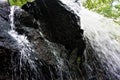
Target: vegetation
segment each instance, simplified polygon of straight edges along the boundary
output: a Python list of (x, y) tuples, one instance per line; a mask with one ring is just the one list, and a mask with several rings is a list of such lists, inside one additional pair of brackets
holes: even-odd
[(34, 0), (8, 0), (11, 6), (12, 5), (21, 6), (28, 2), (32, 2)]
[(91, 10), (95, 11), (107, 17), (112, 18), (116, 21), (115, 22), (120, 23), (120, 22), (119, 22), (116, 20), (120, 19), (120, 1), (118, 0), (117, 2), (113, 0), (87, 0), (83, 5), (87, 8)]

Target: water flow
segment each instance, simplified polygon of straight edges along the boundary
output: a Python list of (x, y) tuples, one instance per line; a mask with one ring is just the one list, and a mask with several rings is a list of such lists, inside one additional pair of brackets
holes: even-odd
[[(65, 0), (61, 0), (64, 2), (70, 7), (68, 8), (71, 8), (75, 14), (77, 14), (81, 17), (81, 21), (82, 27), (84, 30), (84, 36), (88, 39), (89, 43), (90, 44), (86, 44), (89, 45), (93, 48), (94, 52), (95, 53), (86, 53), (86, 57), (88, 55), (94, 56), (92, 55), (95, 55), (95, 59), (96, 58), (99, 60), (96, 62), (100, 62), (102, 67), (106, 74), (108, 78), (106, 79), (114, 80), (112, 79), (116, 80), (120, 80), (120, 26), (113, 22), (113, 20), (111, 19), (106, 18), (96, 13), (90, 11), (80, 6), (76, 3), (74, 2), (76, 1), (69, 0), (71, 1)], [(88, 62), (90, 61), (86, 61), (86, 64), (88, 64), (89, 68), (92, 72), (93, 69), (92, 66), (87, 63)], [(97, 64), (94, 63), (94, 66), (95, 64), (97, 68)], [(92, 64), (92, 59), (91, 62)], [(90, 60), (89, 58), (88, 60)], [(98, 68), (99, 70), (99, 67)]]
[[(67, 80), (72, 80), (71, 76), (69, 72), (69, 68), (67, 67), (70, 65), (66, 65), (65, 62), (67, 60), (62, 59), (60, 55), (61, 54), (61, 50), (59, 48), (57, 44), (51, 42), (45, 38), (43, 33), (41, 31), (40, 33), (41, 29), (40, 30), (39, 28), (39, 33), (47, 44), (48, 46), (48, 48), (50, 48), (51, 53), (54, 55), (57, 62), (57, 68), (59, 68), (55, 70), (58, 70), (58, 74), (60, 75), (60, 79), (58, 80), (65, 80), (62, 78), (64, 77), (63, 74), (64, 71), (67, 75), (66, 74)], [(66, 54), (65, 52), (64, 54)], [(39, 22), (39, 24), (40, 24), (40, 23)]]
[(103, 64), (101, 65), (105, 67), (109, 77), (115, 76), (114, 78), (120, 79), (120, 71), (119, 73), (120, 69), (120, 44), (119, 40), (120, 34), (120, 26), (116, 24), (110, 19), (104, 17), (93, 12), (88, 11), (88, 10), (83, 8), (81, 12), (82, 13), (81, 18), (82, 16), (82, 24), (83, 28), (85, 31), (85, 35), (89, 40), (90, 43), (92, 47), (95, 51), (96, 57), (100, 58), (100, 62)]
[[(15, 30), (14, 18), (14, 14), (17, 8), (18, 9), (20, 8), (13, 6), (11, 7), (10, 16), (9, 14), (11, 24), (9, 25), (11, 25), (11, 29), (8, 33), (16, 40), (19, 46), (20, 56), (20, 60), (19, 58), (20, 61), (16, 64), (19, 64), (19, 70), (20, 74), (19, 75), (21, 80), (23, 78), (21, 77), (23, 74), (22, 68), (26, 65), (29, 65), (31, 70), (32, 68), (35, 74), (36, 72), (37, 74), (37, 65), (36, 65), (34, 60), (39, 60), (35, 57), (34, 56), (34, 50), (31, 45), (27, 39), (28, 38), (24, 35), (19, 35)], [(13, 71), (13, 73), (14, 75), (12, 76), (17, 77), (16, 74), (17, 74), (16, 71), (17, 70)], [(16, 80), (16, 78), (11, 78), (14, 80)], [(13, 58), (14, 57), (10, 58), (13, 59)], [(26, 79), (27, 80), (27, 76)], [(34, 80), (33, 78), (32, 80)], [(13, 61), (12, 62), (13, 64)]]
[[(20, 54), (20, 58), (19, 65), (20, 63), (19, 67), (20, 65), (19, 69), (20, 75), (19, 73), (20, 79), (31, 80), (48, 80), (46, 76), (46, 79), (44, 76), (46, 75), (42, 74), (45, 72), (42, 73), (42, 70), (39, 65), (43, 65), (45, 68), (45, 64), (40, 63), (42, 62), (37, 61), (38, 59), (34, 54), (35, 52), (30, 43), (27, 39), (28, 38), (24, 35), (19, 35), (15, 30), (16, 26), (15, 28), (14, 16), (15, 12), (17, 9), (22, 10), (18, 8), (19, 7), (13, 6), (11, 7), (10, 16), (9, 14), (11, 24), (9, 25), (11, 25), (11, 29), (8, 33), (18, 42)], [(51, 53), (54, 55), (57, 62), (56, 65), (57, 65), (56, 70), (57, 71), (56, 75), (58, 75), (59, 79), (57, 80), (65, 80), (62, 78), (66, 77), (67, 80), (72, 80), (69, 72), (68, 66), (65, 63), (64, 65), (64, 61), (60, 56), (61, 49), (59, 49), (58, 45), (47, 40), (44, 36), (42, 32), (40, 32), (41, 30), (40, 28), (39, 33), (47, 44), (49, 49), (50, 49)], [(17, 75), (16, 77), (17, 73), (15, 68), (13, 72), (14, 73), (13, 78), (13, 80), (16, 80), (17, 79)], [(50, 70), (52, 69), (49, 69), (50, 72), (51, 78), (53, 74)], [(12, 63), (14, 63), (14, 61), (15, 60), (11, 60)], [(49, 73), (49, 72), (44, 73), (47, 74)], [(63, 74), (63, 73), (67, 75), (66, 76), (64, 75)], [(40, 25), (39, 21), (38, 24)], [(22, 78), (23, 76), (25, 77), (23, 78)], [(52, 80), (54, 79), (53, 77)], [(13, 59), (13, 57), (11, 58)], [(26, 66), (27, 64), (27, 68)], [(49, 67), (48, 65), (47, 67)], [(27, 75), (25, 76), (23, 75)]]
[[(84, 28), (85, 33), (85, 37), (89, 40), (89, 44), (86, 45), (90, 45), (94, 51), (94, 53), (91, 53), (91, 56), (95, 55), (95, 58), (97, 58), (97, 62), (100, 62), (101, 65), (104, 71), (105, 71), (108, 78), (106, 78), (111, 80), (114, 79), (119, 80), (120, 78), (120, 26), (116, 24), (110, 19), (104, 17), (88, 10), (83, 8), (81, 8), (80, 4), (75, 2), (76, 1), (70, 0), (60, 0), (64, 3), (69, 7), (73, 12), (74, 13), (80, 16), (82, 18), (81, 21), (83, 30)], [(28, 63), (32, 72), (33, 70), (35, 73), (35, 75), (33, 76), (37, 75), (38, 76), (41, 71), (42, 70), (39, 70), (35, 62), (35, 60), (37, 60), (38, 59), (34, 57), (34, 59), (31, 57), (34, 52), (34, 50), (31, 45), (27, 39), (28, 38), (24, 35), (20, 35), (15, 31), (14, 18), (14, 14), (16, 7), (11, 7), (10, 22), (11, 20), (11, 29), (9, 32), (10, 35), (17, 41), (20, 46), (20, 65), (22, 68), (24, 64)], [(54, 55), (55, 56), (58, 63), (57, 68), (58, 66), (61, 75), (59, 76), (61, 77), (60, 80), (63, 80), (63, 76), (62, 71), (64, 71), (64, 68), (63, 68), (65, 65), (63, 60), (59, 55), (59, 48), (58, 50), (55, 46), (54, 48), (54, 44), (45, 39), (43, 34), (40, 31), (40, 33), (48, 45), (51, 51)], [(91, 72), (93, 69), (91, 65), (90, 66), (87, 60), (88, 55), (90, 55), (90, 53), (85, 53), (86, 55), (86, 59), (85, 64), (89, 65), (86, 67), (90, 69)], [(99, 68), (95, 63), (91, 61), (95, 66)], [(35, 80), (35, 77), (32, 77), (33, 79), (31, 80)], [(22, 72), (21, 69), (20, 67), (20, 72)], [(41, 79), (40, 77), (38, 80)], [(43, 76), (42, 73), (41, 76)], [(44, 77), (43, 80), (45, 80)], [(71, 79), (72, 80), (70, 77), (69, 80)], [(27, 78), (26, 80), (28, 80)], [(100, 80), (99, 78), (98, 80)]]

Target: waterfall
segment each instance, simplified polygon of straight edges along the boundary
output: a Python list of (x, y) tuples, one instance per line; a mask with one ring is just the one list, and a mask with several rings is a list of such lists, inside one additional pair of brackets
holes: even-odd
[(110, 19), (104, 17), (93, 12), (88, 11), (88, 10), (83, 8), (81, 12), (82, 14), (81, 13), (82, 20), (81, 20), (83, 28), (85, 31), (85, 35), (88, 39), (92, 48), (94, 49), (94, 53), (101, 63), (101, 64), (105, 70), (105, 73), (106, 71), (108, 77), (110, 78), (108, 79), (120, 79), (120, 72), (119, 74), (120, 68), (120, 44), (119, 40), (120, 32), (119, 33), (120, 29), (120, 26), (115, 23)]
[[(19, 48), (20, 54), (16, 54), (19, 55), (20, 55), (20, 59), (17, 60), (20, 60), (15, 63), (17, 64), (15, 64), (14, 57), (13, 58), (14, 54), (13, 56), (12, 54), (11, 61), (12, 65), (15, 65), (19, 65), (17, 66), (16, 67), (16, 68), (13, 66), (12, 76), (12, 80), (18, 80), (17, 77), (18, 75), (20, 79), (21, 80), (21, 79), (26, 80), (37, 80), (37, 76), (40, 80), (40, 78), (43, 78), (38, 76), (42, 76), (39, 72), (38, 66), (37, 66), (35, 61), (38, 61), (38, 59), (39, 58), (35, 57), (34, 50), (31, 45), (26, 36), (24, 35), (19, 35), (15, 30), (14, 17), (14, 13), (16, 9), (20, 9), (18, 7), (12, 6), (11, 9), (9, 17), (10, 17), (11, 30), (8, 32), (17, 42), (19, 46)], [(33, 75), (29, 76), (26, 75), (29, 74), (29, 75), (32, 73), (29, 73), (29, 71), (33, 71), (32, 74)], [(20, 72), (18, 74), (17, 70), (17, 68), (18, 66), (19, 67), (18, 71)], [(26, 65), (28, 66), (30, 67), (26, 67)], [(39, 64), (42, 65), (42, 63)], [(30, 79), (28, 78), (31, 77)], [(44, 78), (42, 79), (44, 80)]]
[[(15, 55), (18, 55), (17, 59), (14, 58), (14, 54), (11, 55), (11, 64), (13, 65), (12, 70), (12, 80), (56, 80), (55, 78), (56, 76), (54, 75), (58, 75), (57, 76), (57, 80), (78, 80), (76, 76), (76, 72), (70, 72), (69, 69), (69, 65), (68, 61), (60, 57), (61, 53), (60, 55), (61, 50), (58, 45), (49, 41), (45, 38), (43, 33), (42, 33), (40, 28), (39, 30), (39, 36), (40, 34), (46, 43), (50, 51), (54, 56), (55, 59), (57, 63), (54, 63), (57, 65), (54, 65), (51, 69), (51, 66), (45, 62), (39, 59), (38, 56), (35, 51), (32, 45), (27, 38), (27, 36), (23, 34), (22, 35), (20, 34), (16, 31), (15, 21), (14, 17), (15, 19), (15, 11), (18, 10), (23, 10), (21, 9), (20, 8), (16, 6), (13, 6), (9, 9), (11, 10), (10, 13), (9, 17), (10, 19), (11, 30), (8, 32), (10, 36), (11, 36), (17, 41), (19, 48), (19, 52), (17, 53), (20, 53)], [(52, 70), (54, 67), (55, 69), (55, 74), (54, 73)], [(39, 21), (38, 24), (39, 25), (40, 25)], [(65, 52), (64, 54), (66, 54)]]
[(84, 54), (85, 54), (85, 62), (83, 64), (86, 71), (86, 75), (88, 76), (85, 76), (87, 80), (89, 79), (92, 80), (92, 79), (99, 80), (107, 80), (105, 79), (112, 80), (120, 80), (120, 46), (120, 26), (114, 22), (113, 21), (112, 19), (106, 18), (101, 15), (98, 14), (94, 12), (90, 11), (79, 5), (79, 0), (78, 3), (74, 3), (76, 2), (71, 0), (70, 1), (66, 0), (60, 0), (63, 2), (73, 10), (73, 12), (81, 17), (81, 25), (84, 31), (84, 35), (86, 39), (86, 43), (87, 45), (86, 50)]
[[(10, 15), (11, 29), (8, 33), (17, 41), (20, 46), (21, 59), (20, 57), (20, 59), (26, 62), (27, 62), (27, 59), (29, 64), (30, 64), (31, 68), (34, 68), (35, 70), (35, 64), (33, 60), (31, 60), (30, 56), (31, 54), (29, 53), (34, 53), (34, 49), (32, 49), (32, 47), (28, 40), (27, 41), (27, 37), (24, 35), (19, 35), (15, 30), (14, 17), (14, 13), (17, 8), (18, 10), (18, 7), (12, 6), (11, 9)], [(20, 66), (22, 66), (22, 62), (20, 60)], [(36, 57), (36, 59), (37, 59), (37, 58)]]
[[(58, 46), (54, 43), (51, 42), (45, 38), (43, 33), (39, 31), (39, 33), (47, 44), (48, 45), (48, 49), (49, 47), (52, 54), (53, 52), (53, 56), (54, 55), (57, 62), (57, 64), (58, 72), (60, 76), (60, 80), (64, 80), (63, 77), (62, 71), (63, 71), (67, 72), (67, 73), (70, 77), (70, 78), (68, 77), (70, 80), (72, 79), (70, 79), (71, 77), (71, 75), (69, 75), (69, 70), (68, 73), (64, 68), (68, 65), (64, 64), (64, 60), (60, 57), (60, 50)], [(39, 21), (38, 24), (40, 24)], [(41, 30), (41, 29), (40, 28), (40, 30)]]
[[(71, 10), (72, 13), (77, 14), (80, 18), (81, 16), (81, 23), (82, 27), (84, 30), (84, 35), (86, 40), (86, 44), (87, 44), (86, 50), (84, 53), (85, 61), (80, 65), (82, 66), (81, 70), (83, 75), (82, 75), (85, 79), (86, 80), (120, 80), (120, 33), (120, 26), (116, 24), (111, 20), (113, 19), (106, 18), (96, 13), (90, 11), (82, 7), (79, 0), (77, 2), (74, 0), (60, 0), (66, 5), (68, 6), (64, 7), (68, 10)], [(12, 80), (81, 80), (77, 77), (78, 73), (74, 71), (70, 71), (69, 66), (70, 68), (68, 61), (64, 59), (60, 56), (60, 51), (58, 44), (53, 43), (47, 40), (44, 36), (41, 29), (39, 31), (39, 35), (41, 35), (45, 42), (46, 42), (47, 46), (52, 54), (53, 54), (56, 61), (57, 62), (55, 67), (55, 74), (57, 75), (57, 79), (56, 79), (50, 66), (46, 63), (38, 58), (33, 46), (32, 45), (27, 38), (27, 36), (23, 34), (21, 35), (15, 30), (16, 28), (14, 19), (14, 15), (16, 10), (20, 8), (13, 6), (12, 5), (11, 9), (9, 17), (10, 17), (10, 21), (11, 29), (8, 33), (16, 40), (19, 46), (18, 55), (17, 59), (14, 59), (14, 55), (13, 53), (11, 57), (12, 69)], [(80, 23), (80, 21), (77, 22)]]

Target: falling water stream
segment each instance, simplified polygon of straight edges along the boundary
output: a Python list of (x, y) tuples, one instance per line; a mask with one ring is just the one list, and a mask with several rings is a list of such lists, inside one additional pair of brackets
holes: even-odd
[[(112, 80), (120, 80), (120, 25), (117, 24), (111, 19), (103, 17), (103, 16), (96, 13), (88, 10), (81, 6), (80, 5), (80, 4), (74, 2), (75, 1), (69, 0), (71, 1), (66, 0), (62, 0), (65, 4), (69, 6), (73, 11), (73, 12), (81, 17), (81, 25), (84, 30), (84, 35), (86, 39), (87, 37), (87, 45), (89, 45), (90, 45), (93, 51), (93, 53), (89, 53), (87, 50), (90, 47), (88, 46), (87, 46), (86, 50), (85, 55), (85, 63), (88, 67), (86, 68), (89, 68), (90, 72), (93, 72), (94, 68), (95, 68), (100, 69), (95, 62), (99, 62), (101, 65), (99, 66), (102, 66), (101, 71), (104, 71), (105, 74), (103, 78), (99, 78), (99, 76), (96, 77), (98, 78), (93, 78), (97, 73), (96, 71), (94, 75), (90, 75), (93, 73), (89, 73), (86, 75), (88, 75), (86, 79), (94, 80), (92, 79), (99, 80), (107, 80), (105, 79)], [(88, 56), (94, 56), (92, 55), (96, 56), (93, 58), (96, 58), (96, 61), (92, 61), (92, 59), (91, 62), (89, 61), (87, 61), (91, 59), (87, 59), (87, 58), (91, 58)], [(89, 62), (94, 64), (93, 65), (89, 65)], [(93, 68), (93, 66), (94, 66), (96, 67)]]
[[(37, 66), (34, 61), (35, 60), (37, 60), (37, 59), (35, 56), (33, 60), (33, 58), (32, 55), (33, 57), (34, 50), (31, 45), (27, 39), (28, 38), (24, 35), (20, 35), (15, 31), (14, 16), (14, 12), (17, 11), (15, 10), (20, 8), (18, 7), (12, 6), (11, 8), (10, 15), (9, 14), (11, 25), (11, 29), (8, 33), (18, 42), (20, 50), (20, 64), (19, 62), (20, 69), (19, 67), (20, 73), (20, 78), (22, 74), (22, 71), (21, 70), (24, 65), (28, 63), (28, 64), (32, 70), (33, 69), (36, 73), (37, 71)], [(13, 73), (16, 73), (16, 71), (13, 71)], [(13, 62), (12, 60), (11, 62)], [(14, 80), (14, 78), (12, 79)], [(27, 78), (25, 79), (27, 80)]]
[[(18, 32), (14, 29), (16, 28), (14, 22), (15, 24), (14, 18), (15, 12), (18, 8), (18, 10), (23, 10), (18, 7), (14, 6), (13, 6), (9, 9), (11, 9), (9, 17), (10, 19), (11, 30), (8, 32), (17, 42), (19, 46), (20, 56), (20, 61), (16, 64), (19, 64), (19, 72), (20, 72), (18, 76), (19, 76), (21, 80), (47, 80), (44, 76), (40, 67), (45, 65), (45, 63), (40, 62), (38, 58), (36, 57), (34, 49), (32, 46), (32, 45), (27, 38), (27, 36), (18, 34)], [(53, 43), (48, 41), (44, 36), (42, 33), (42, 32), (39, 31), (39, 33), (47, 44), (49, 49), (50, 49), (51, 53), (54, 55), (57, 62), (56, 65), (57, 65), (56, 70), (58, 70), (56, 74), (60, 76), (61, 77), (57, 80), (63, 80), (63, 71), (67, 74), (66, 76), (68, 80), (72, 80), (71, 75), (69, 72), (69, 70), (66, 64), (64, 64), (64, 60), (60, 57), (60, 50), (57, 46), (57, 45)], [(16, 80), (17, 78), (17, 72), (16, 70), (18, 69), (14, 68), (13, 67), (12, 80)], [(14, 60), (11, 60), (11, 63), (14, 64)], [(26, 78), (21, 78), (24, 76)], [(26, 77), (25, 74), (28, 74)], [(26, 67), (26, 65), (28, 66), (30, 67)], [(14, 57), (10, 58), (13, 59), (13, 58)], [(51, 72), (50, 69), (49, 71)], [(32, 71), (32, 75), (31, 73)], [(51, 75), (52, 77), (52, 74)]]
[(112, 79), (120, 79), (120, 44), (119, 40), (120, 42), (119, 36), (120, 38), (120, 26), (112, 21), (112, 19), (109, 19), (95, 13), (83, 8), (81, 12), (82, 12), (81, 16), (82, 18), (81, 22), (82, 22), (83, 29), (85, 30), (85, 35), (88, 39), (91, 45), (91, 46), (95, 51), (95, 53), (100, 60), (100, 61), (102, 64), (102, 65), (105, 69), (109, 78)]
[[(81, 23), (82, 27), (84, 30), (84, 35), (88, 42), (87, 45), (88, 45), (90, 45), (93, 50), (93, 53), (89, 53), (89, 51), (87, 51), (88, 47), (88, 46), (87, 47), (85, 53), (85, 60), (84, 64), (88, 66), (84, 69), (89, 70), (92, 72), (85, 75), (84, 74), (86, 80), (93, 80), (94, 74), (92, 74), (93, 70), (93, 66), (95, 66), (96, 69), (100, 69), (99, 68), (94, 62), (96, 62), (91, 60), (91, 62), (95, 65), (91, 65), (89, 63), (90, 61), (88, 61), (89, 56), (93, 56), (94, 55), (96, 59), (96, 61), (100, 63), (102, 68), (99, 70), (101, 70), (106, 73), (105, 77), (95, 78), (95, 80), (107, 80), (105, 79), (112, 80), (120, 80), (120, 26), (113, 22), (113, 20), (111, 19), (106, 18), (96, 13), (90, 11), (86, 9), (81, 6), (79, 0), (78, 2), (74, 2), (74, 0), (61, 0), (63, 3), (69, 7), (72, 11), (74, 13), (81, 17)], [(17, 41), (20, 46), (20, 72), (22, 72), (21, 70), (24, 65), (24, 64), (28, 63), (32, 72), (33, 70), (35, 74), (34, 76), (38, 76), (40, 74), (41, 77), (43, 75), (39, 73), (41, 72), (41, 71), (36, 64), (36, 61), (39, 59), (37, 57), (31, 58), (34, 54), (35, 53), (33, 48), (32, 46), (25, 35), (19, 35), (15, 30), (14, 17), (14, 13), (17, 8), (17, 7), (12, 6), (14, 7), (11, 7), (10, 17), (11, 25), (11, 29), (8, 33)], [(45, 39), (43, 34), (40, 31), (40, 33), (48, 45), (54, 55), (55, 56), (58, 63), (57, 67), (58, 65), (59, 70), (62, 71), (64, 66), (65, 65), (63, 59), (59, 57), (57, 53), (59, 52), (57, 48), (54, 47), (52, 43)], [(33, 76), (31, 80), (39, 80), (42, 78), (40, 77), (38, 78), (34, 77)], [(60, 80), (63, 80), (62, 76), (62, 72), (61, 72), (61, 76)], [(73, 80), (75, 79), (69, 78), (67, 79), (69, 80)], [(27, 78), (24, 80), (29, 80), (29, 78)], [(39, 64), (40, 64), (42, 65), (43, 64), (39, 62)], [(20, 75), (21, 77), (22, 73), (20, 73)], [(16, 71), (14, 68), (14, 72)], [(45, 80), (44, 78), (41, 80)], [(97, 76), (95, 77), (100, 77), (98, 76)], [(14, 77), (13, 80), (15, 80)], [(88, 75), (87, 77), (85, 76)], [(88, 69), (86, 69), (87, 67)], [(86, 72), (87, 74), (87, 71)]]

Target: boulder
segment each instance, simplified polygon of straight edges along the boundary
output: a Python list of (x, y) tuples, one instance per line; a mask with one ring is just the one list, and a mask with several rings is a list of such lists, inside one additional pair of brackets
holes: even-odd
[[(33, 17), (35, 16), (33, 16), (27, 12), (23, 10), (16, 10), (15, 13), (15, 20), (16, 30), (17, 30), (19, 34), (26, 35), (28, 39), (34, 48), (35, 51), (37, 55), (38, 58), (39, 56), (39, 59), (44, 61), (48, 67), (51, 67), (52, 71), (49, 71), (54, 75), (51, 77), (55, 79), (60, 78), (60, 74), (59, 72), (63, 72), (61, 74), (64, 75), (64, 79), (68, 79), (69, 80), (69, 78), (70, 78), (68, 73), (70, 68), (70, 75), (74, 74), (72, 73), (77, 73), (71, 77), (73, 77), (74, 80), (76, 74), (80, 79), (79, 75), (80, 75), (78, 68), (79, 67), (75, 64), (76, 62), (77, 56), (78, 58), (76, 51), (78, 49), (76, 49), (70, 54), (73, 54), (69, 56), (69, 63), (67, 59), (68, 58), (69, 52), (67, 49), (65, 49), (64, 45), (59, 43), (55, 43), (51, 42), (44, 37), (44, 34), (42, 34), (42, 30), (38, 28), (41, 28), (41, 25), (37, 24), (38, 21)], [(63, 69), (61, 70), (59, 69), (60, 66)], [(25, 16), (24, 14), (25, 12)], [(48, 70), (47, 72), (49, 72)], [(28, 19), (30, 20), (27, 20)], [(24, 23), (25, 22), (27, 23)], [(35, 24), (37, 25), (34, 25)], [(59, 64), (59, 67), (58, 66)]]
[[(60, 1), (54, 0), (51, 1), (47, 0), (36, 0), (35, 1), (30, 3), (30, 2), (26, 4), (22, 7), (24, 10), (19, 9), (15, 11), (15, 29), (17, 33), (18, 31), (18, 35), (25, 35), (30, 43), (34, 51), (33, 53), (30, 53), (30, 60), (34, 60), (32, 61), (35, 63), (34, 66), (38, 66), (35, 69), (30, 66), (33, 65), (28, 62), (28, 59), (26, 63), (25, 63), (23, 59), (22, 64), (23, 64), (21, 67), (20, 62), (21, 58), (20, 53), (21, 48), (19, 43), (10, 35), (8, 33), (9, 29), (10, 31), (9, 16), (9, 8), (7, 7), (3, 7), (0, 10), (3, 13), (0, 13), (0, 64), (0, 79), (7, 80), (5, 79), (12, 80), (24, 80), (26, 79), (31, 80), (33, 79), (38, 80), (42, 79), (43, 80), (61, 80), (61, 78), (63, 78), (63, 80), (77, 79), (75, 78), (80, 79), (80, 75), (78, 65), (76, 65), (76, 62), (78, 58), (78, 56), (82, 56), (85, 46), (85, 44), (83, 40), (83, 30), (80, 29), (80, 25), (78, 24), (79, 18), (78, 16), (64, 8), (66, 6), (65, 4), (63, 8), (63, 4)], [(8, 9), (7, 10), (7, 11), (4, 10)]]
[[(41, 38), (39, 37), (41, 37), (37, 32), (36, 30), (30, 28), (22, 27), (27, 33), (28, 38), (32, 45), (33, 44), (35, 48), (35, 53), (31, 53), (31, 58), (30, 60), (34, 61), (34, 65), (32, 65), (37, 67), (35, 69), (31, 68), (32, 63), (31, 65), (28, 61), (30, 61), (26, 59), (27, 61), (26, 63), (23, 59), (22, 61), (22, 65), (20, 64), (21, 56), (20, 52), (21, 48), (19, 43), (10, 35), (8, 33), (10, 26), (7, 21), (5, 21), (1, 16), (0, 19), (0, 23), (2, 19), (2, 22), (0, 26), (0, 28), (3, 30), (0, 30), (0, 80), (25, 80), (27, 79), (32, 80), (34, 78), (36, 80), (41, 80), (39, 79), (46, 80), (52, 80), (53, 78), (56, 79), (60, 77), (58, 72), (59, 70), (58, 66), (57, 68), (58, 62), (57, 64), (56, 58), (52, 52), (50, 48), (46, 42)], [(64, 75), (65, 74), (67, 73), (63, 71)], [(21, 34), (25, 34), (24, 32)], [(36, 59), (37, 57), (37, 61)]]
[(80, 25), (79, 23), (80, 19), (79, 18), (76, 14), (72, 13), (72, 11), (68, 11), (65, 7), (66, 7), (66, 5), (62, 6), (64, 5), (58, 0), (51, 0), (53, 1), (47, 0), (34, 0), (36, 1), (29, 3), (31, 2), (29, 2), (22, 7), (23, 9), (35, 17), (35, 19), (39, 21), (41, 26), (39, 27), (41, 28), (43, 33), (45, 37), (46, 38), (50, 41), (56, 43), (64, 45), (67, 50), (69, 50), (70, 53), (75, 49), (77, 48), (78, 50), (78, 55), (82, 55), (85, 48), (85, 43), (83, 39), (83, 31), (84, 30), (80, 29)]

